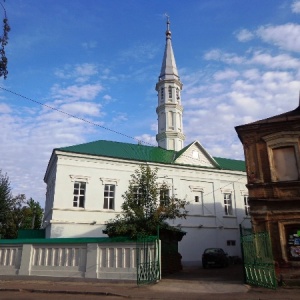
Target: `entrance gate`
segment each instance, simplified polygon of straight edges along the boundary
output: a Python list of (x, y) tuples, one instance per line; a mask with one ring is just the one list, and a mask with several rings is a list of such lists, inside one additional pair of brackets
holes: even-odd
[(243, 258), (245, 278), (246, 283), (253, 285), (260, 286), (268, 288), (276, 289), (277, 285), (277, 282), (273, 257), (270, 238), (268, 232), (262, 232), (260, 233), (254, 233), (246, 235), (241, 235), (241, 242)]
[(137, 283), (138, 285), (151, 283), (156, 282), (161, 279), (160, 260), (160, 241), (158, 236), (139, 236), (137, 239), (136, 255), (137, 261)]

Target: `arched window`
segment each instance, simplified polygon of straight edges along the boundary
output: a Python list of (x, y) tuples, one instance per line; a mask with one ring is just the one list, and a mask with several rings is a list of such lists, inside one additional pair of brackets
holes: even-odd
[(172, 97), (172, 88), (170, 85), (168, 88), (168, 96), (170, 100)]
[(161, 91), (161, 96), (160, 97), (162, 102), (164, 98), (164, 89), (162, 86), (160, 93)]
[(179, 92), (179, 90), (177, 87), (176, 89), (176, 98), (178, 102), (180, 98)]

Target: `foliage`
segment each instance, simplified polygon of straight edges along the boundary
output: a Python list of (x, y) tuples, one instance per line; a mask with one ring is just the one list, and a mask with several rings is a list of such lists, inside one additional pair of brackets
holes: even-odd
[(3, 175), (0, 169), (0, 234), (2, 238), (16, 238), (18, 233), (18, 229), (40, 229), (42, 224), (43, 210), (38, 202), (35, 202), (31, 197), (27, 202), (25, 194), (20, 194), (15, 197), (12, 196), (11, 192), (10, 183), (9, 179), (7, 175)]
[(4, 76), (4, 79), (6, 79), (8, 74), (7, 65), (8, 62), (5, 51), (5, 48), (8, 43), (8, 33), (10, 30), (10, 26), (9, 26), (5, 8), (2, 3), (0, 3), (4, 11), (3, 26), (3, 33), (1, 37), (0, 35), (0, 77)]
[(122, 196), (124, 201), (121, 207), (122, 209), (122, 214), (117, 215), (115, 219), (110, 220), (106, 225), (106, 228), (103, 232), (109, 235), (110, 237), (123, 235), (135, 238), (138, 234), (151, 235), (155, 234), (158, 227), (165, 228), (176, 229), (168, 225), (167, 220), (178, 218), (185, 218), (187, 213), (184, 207), (188, 204), (187, 201), (176, 198), (173, 195), (169, 196), (169, 189), (166, 183), (159, 185), (157, 182), (157, 169), (152, 170), (148, 165), (140, 165), (138, 169), (131, 176), (128, 189)]
[(2, 172), (0, 169), (0, 234), (2, 237), (6, 236), (6, 232), (7, 232), (9, 228), (8, 221), (10, 218), (10, 213), (12, 205), (12, 199), (10, 183), (9, 178), (6, 174), (2, 174)]

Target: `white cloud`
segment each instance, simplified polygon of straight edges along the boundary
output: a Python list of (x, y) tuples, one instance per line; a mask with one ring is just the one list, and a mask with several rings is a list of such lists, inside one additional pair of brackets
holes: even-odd
[(106, 94), (106, 95), (103, 96), (103, 99), (107, 101), (109, 101), (113, 98), (111, 96)]
[(6, 104), (4, 103), (0, 103), (0, 113), (2, 114), (6, 114), (11, 112), (11, 108)]
[(241, 64), (245, 62), (245, 60), (244, 58), (239, 56), (236, 54), (232, 53), (228, 53), (224, 52), (219, 49), (214, 49), (205, 53), (204, 58), (206, 60), (212, 60), (221, 61), (230, 64)]
[(145, 43), (139, 43), (134, 45), (130, 48), (126, 50), (123, 50), (120, 55), (122, 60), (133, 60), (137, 62), (145, 62), (145, 61), (153, 59), (158, 51), (162, 50), (156, 45)]
[(62, 79), (75, 79), (76, 82), (85, 82), (91, 78), (93, 76), (98, 74), (98, 66), (94, 64), (85, 63), (81, 64), (78, 64), (74, 66), (69, 65), (65, 65), (63, 68), (57, 69), (54, 73), (55, 76)]
[(257, 31), (257, 35), (264, 41), (268, 43), (273, 44), (283, 49), (296, 52), (300, 52), (300, 41), (299, 37), (300, 33), (300, 25), (291, 23), (282, 25), (275, 26), (271, 26), (273, 25), (261, 26)]
[(299, 60), (294, 58), (287, 54), (281, 54), (274, 56), (268, 53), (255, 52), (252, 57), (251, 62), (252, 63), (260, 64), (270, 68), (287, 69), (291, 68), (292, 69), (299, 69), (300, 67), (300, 62)]
[(254, 34), (248, 30), (246, 29), (243, 29), (239, 30), (239, 31), (235, 33), (236, 38), (241, 42), (246, 42), (254, 38)]
[(67, 99), (73, 101), (77, 101), (81, 99), (86, 100), (94, 100), (97, 96), (103, 89), (102, 85), (98, 84), (87, 84), (82, 86), (76, 85), (72, 85), (65, 88), (60, 87), (59, 85), (55, 85), (52, 89), (52, 92), (56, 99), (57, 98), (62, 98)]
[(294, 1), (291, 6), (292, 12), (294, 13), (298, 13), (296, 14), (300, 13), (300, 1), (298, 0), (296, 1)]
[(148, 134), (144, 134), (142, 135), (133, 137), (138, 141), (139, 141), (143, 144), (149, 146), (156, 146), (157, 144), (155, 136), (153, 136)]
[(113, 122), (126, 122), (128, 119), (127, 114), (125, 113), (117, 113), (113, 119)]
[(88, 41), (90, 42), (86, 42), (82, 43), (82, 46), (83, 48), (88, 50), (93, 49), (97, 47), (97, 42), (95, 41)]
[(221, 71), (216, 72), (214, 75), (214, 79), (217, 81), (221, 80), (225, 80), (235, 78), (238, 76), (239, 76), (239, 72), (235, 71), (237, 70), (228, 69), (227, 70)]
[(61, 106), (60, 109), (61, 110), (68, 113), (73, 115), (76, 116), (86, 115), (87, 116), (98, 116), (100, 115), (100, 111), (101, 105), (90, 102), (74, 102), (72, 103), (68, 103)]

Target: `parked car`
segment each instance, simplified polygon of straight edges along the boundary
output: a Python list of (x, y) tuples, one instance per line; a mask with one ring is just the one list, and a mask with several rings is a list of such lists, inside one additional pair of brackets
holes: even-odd
[(202, 264), (203, 268), (207, 268), (209, 266), (214, 266), (227, 267), (229, 263), (229, 261), (228, 254), (221, 248), (206, 248), (202, 256)]

